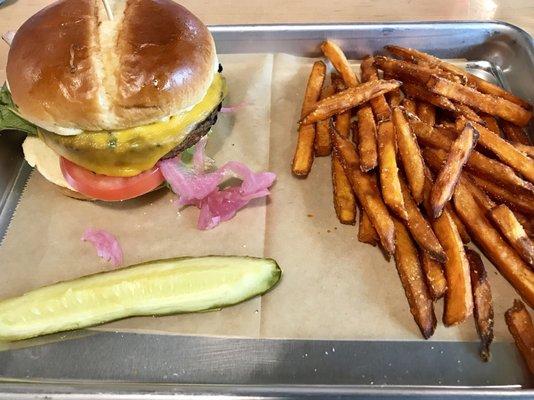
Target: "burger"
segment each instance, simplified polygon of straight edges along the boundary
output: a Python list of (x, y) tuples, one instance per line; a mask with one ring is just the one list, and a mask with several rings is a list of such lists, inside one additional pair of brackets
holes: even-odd
[(2, 103), (33, 135), (28, 135), (23, 145), (26, 160), (67, 195), (78, 198), (111, 201), (131, 199), (161, 187), (164, 180), (158, 165), (159, 160), (175, 157), (198, 142), (216, 121), (226, 89), (213, 38), (205, 25), (186, 9), (170, 0), (126, 0), (122, 1), (80, 0), (60, 0), (35, 14), (19, 28), (10, 46), (6, 70), (7, 84), (2, 96)]

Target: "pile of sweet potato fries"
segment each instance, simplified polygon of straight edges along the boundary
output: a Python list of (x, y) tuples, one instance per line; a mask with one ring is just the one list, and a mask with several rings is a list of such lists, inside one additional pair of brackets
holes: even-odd
[[(305, 93), (292, 169), (295, 176), (304, 177), (309, 174), (315, 157), (331, 155), (334, 208), (339, 221), (344, 224), (355, 224), (359, 207), (358, 240), (381, 248), (388, 259), (392, 255), (413, 316), (424, 338), (430, 338), (436, 329), (435, 300), (445, 297), (443, 323), (447, 326), (460, 324), (473, 314), (481, 342), (481, 358), (488, 361), (490, 344), (493, 339), (493, 312), (490, 286), (479, 253), (464, 246), (472, 240), (530, 307), (534, 307), (534, 149), (524, 128), (532, 118), (532, 108), (528, 102), (452, 64), (417, 50), (395, 46), (386, 46), (386, 50), (396, 58), (366, 56), (361, 63), (361, 82), (342, 50), (333, 42), (325, 41), (320, 48), (334, 70), (330, 75), (324, 61), (314, 62)], [(524, 305), (518, 300), (505, 316), (508, 326), (529, 366), (534, 366), (534, 328)]]

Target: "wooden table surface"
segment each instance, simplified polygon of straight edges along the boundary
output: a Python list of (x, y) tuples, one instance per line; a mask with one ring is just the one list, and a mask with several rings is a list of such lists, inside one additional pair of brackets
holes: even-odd
[[(348, 22), (444, 20), (500, 20), (515, 24), (534, 36), (534, 0), (328, 0), (178, 0), (207, 24), (281, 23)], [(0, 32), (14, 30), (27, 18), (46, 5), (51, 3), (51, 0), (7, 0), (0, 8)], [(0, 43), (0, 76), (4, 69), (8, 47), (4, 43)]]

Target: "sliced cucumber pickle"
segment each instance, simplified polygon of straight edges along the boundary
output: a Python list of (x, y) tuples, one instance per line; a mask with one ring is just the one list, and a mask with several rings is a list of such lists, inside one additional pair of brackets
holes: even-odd
[(238, 303), (264, 293), (270, 289), (279, 281), (282, 272), (275, 260), (249, 257), (225, 256), (209, 256), (197, 258), (187, 257), (152, 261), (109, 272), (105, 272), (55, 284), (31, 291), (19, 297), (4, 300), (0, 302), (0, 340), (18, 340), (61, 331), (77, 329), (133, 316), (160, 315), (195, 312), (220, 308)]

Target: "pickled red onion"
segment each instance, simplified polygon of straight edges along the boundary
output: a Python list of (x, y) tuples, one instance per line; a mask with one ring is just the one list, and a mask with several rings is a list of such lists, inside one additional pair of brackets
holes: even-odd
[[(197, 160), (193, 162), (193, 168), (188, 168), (178, 158), (162, 160), (158, 163), (165, 180), (170, 184), (172, 191), (179, 196), (178, 206), (193, 205), (199, 208), (200, 212), (197, 227), (202, 230), (212, 229), (220, 223), (233, 218), (240, 209), (244, 207), (253, 199), (266, 196), (270, 194), (268, 189), (274, 182), (276, 175), (270, 172), (255, 172), (241, 162), (233, 161), (228, 162), (218, 169), (212, 172), (201, 171), (199, 167), (204, 156), (200, 155), (204, 145), (195, 148), (195, 155)], [(238, 186), (233, 186), (220, 190), (219, 185), (231, 177), (240, 179), (242, 183)]]
[(83, 241), (87, 241), (93, 244), (97, 252), (98, 256), (107, 261), (110, 261), (115, 268), (122, 264), (123, 260), (123, 253), (119, 243), (115, 236), (105, 230), (88, 228), (85, 231), (81, 239)]
[(221, 107), (220, 112), (223, 113), (231, 113), (236, 112), (252, 104), (246, 100), (244, 100), (236, 104)]

